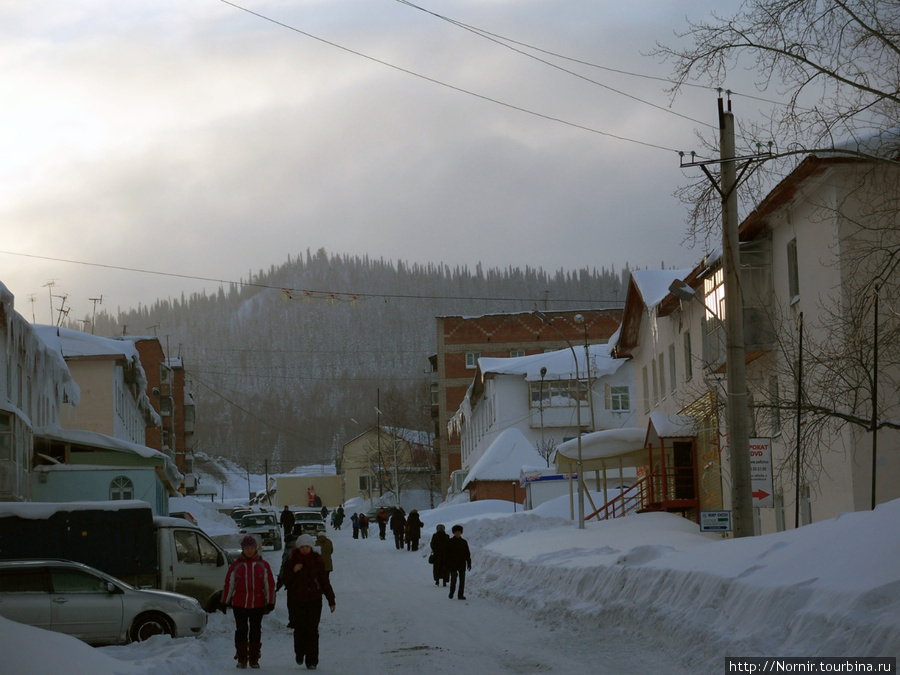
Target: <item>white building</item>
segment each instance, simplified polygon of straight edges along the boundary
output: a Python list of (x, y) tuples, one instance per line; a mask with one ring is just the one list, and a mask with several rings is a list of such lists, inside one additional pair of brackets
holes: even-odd
[[(521, 464), (534, 465), (536, 457), (548, 466), (556, 447), (567, 440), (598, 429), (620, 428), (633, 425), (632, 367), (627, 360), (610, 357), (606, 343), (510, 358), (479, 358), (474, 379), (458, 412), (451, 422), (459, 431), (463, 470), (470, 471), (502, 439), (509, 446), (509, 430), (516, 430), (517, 447), (527, 443), (529, 449), (510, 479), (518, 477)], [(482, 488), (477, 498), (509, 498), (496, 493), (486, 497)]]
[(34, 427), (59, 422), (61, 410), (78, 404), (80, 392), (65, 363), (57, 351), (48, 348), (26, 320), (15, 310), (13, 294), (0, 282), (0, 411), (0, 501), (31, 500), (31, 489), (34, 439)]
[[(878, 454), (873, 461), (871, 374), (878, 372), (883, 382), (898, 383), (896, 314), (879, 318), (880, 333), (887, 338), (878, 370), (874, 368), (870, 324), (874, 321), (873, 296), (860, 290), (877, 283), (883, 307), (897, 307), (899, 272), (890, 262), (900, 247), (897, 168), (833, 156), (810, 156), (785, 178), (743, 222), (740, 229), (745, 352), (751, 435), (771, 447), (771, 487), (753, 489), (757, 532), (771, 532), (870, 507), (874, 478), (878, 503), (900, 497), (900, 434), (890, 420), (900, 420), (897, 387), (883, 385), (878, 394), (878, 417), (885, 425), (878, 433)], [(721, 261), (714, 253), (694, 269), (634, 273), (630, 287), (615, 354), (634, 359), (638, 427), (646, 430), (642, 474), (646, 477), (643, 507), (677, 511), (696, 520), (700, 511), (732, 508), (731, 453), (724, 410), (725, 374), (724, 300)], [(683, 281), (688, 293), (668, 291), (671, 281)], [(803, 393), (798, 407), (798, 386)]]

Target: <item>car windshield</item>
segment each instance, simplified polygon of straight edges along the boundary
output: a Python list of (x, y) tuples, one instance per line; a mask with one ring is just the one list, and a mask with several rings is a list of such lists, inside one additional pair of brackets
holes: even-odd
[(314, 521), (318, 521), (322, 520), (321, 514), (311, 513), (296, 513), (296, 519), (301, 520)]
[(274, 523), (274, 519), (272, 516), (260, 515), (247, 515), (242, 518), (241, 525), (250, 527), (255, 526), (264, 526)]

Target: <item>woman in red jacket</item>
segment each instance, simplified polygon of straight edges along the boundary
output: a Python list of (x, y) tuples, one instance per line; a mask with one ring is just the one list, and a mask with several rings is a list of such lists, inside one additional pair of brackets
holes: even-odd
[(259, 660), (261, 653), (261, 623), (263, 615), (272, 611), (275, 606), (275, 581), (269, 564), (259, 555), (257, 543), (253, 536), (247, 534), (241, 542), (242, 554), (232, 563), (227, 571), (222, 596), (222, 604), (232, 608), (236, 623), (235, 638), (237, 668), (246, 668), (249, 659), (250, 668), (259, 668)]
[(319, 637), (318, 628), (321, 617), (323, 593), (328, 601), (331, 612), (335, 612), (335, 596), (329, 581), (322, 558), (313, 548), (315, 541), (311, 535), (303, 534), (298, 539), (284, 569), (282, 581), (287, 589), (289, 612), (294, 631), (294, 649), (297, 664), (303, 664), (305, 659), (307, 669), (315, 669), (319, 661)]

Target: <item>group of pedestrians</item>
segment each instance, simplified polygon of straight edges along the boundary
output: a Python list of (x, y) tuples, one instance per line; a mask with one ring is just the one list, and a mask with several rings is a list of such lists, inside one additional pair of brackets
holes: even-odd
[(444, 524), (438, 524), (430, 542), (431, 552), (429, 560), (433, 567), (433, 577), (436, 587), (443, 582), (443, 588), (450, 582), (449, 599), (453, 598), (458, 584), (458, 599), (465, 600), (465, 590), (466, 572), (471, 570), (471, 556), (467, 541), (462, 538), (463, 525), (454, 525), (451, 529), (453, 536), (447, 535)]
[(323, 533), (316, 539), (307, 533), (297, 537), (292, 548), (286, 546), (277, 585), (270, 566), (259, 553), (257, 540), (250, 534), (241, 540), (241, 555), (228, 567), (221, 599), (223, 610), (231, 607), (235, 621), (235, 658), (238, 668), (258, 668), (261, 655), (261, 618), (275, 609), (276, 592), (283, 587), (287, 589), (288, 627), (293, 629), (293, 640), (296, 663), (312, 670), (316, 669), (319, 661), (319, 639), (318, 628), (323, 607), (323, 594), (331, 611), (335, 611), (335, 595), (330, 583), (333, 547), (331, 542)]
[(360, 512), (359, 514), (355, 513), (350, 517), (353, 535), (354, 540), (360, 538), (364, 539), (368, 538), (369, 520), (365, 513)]

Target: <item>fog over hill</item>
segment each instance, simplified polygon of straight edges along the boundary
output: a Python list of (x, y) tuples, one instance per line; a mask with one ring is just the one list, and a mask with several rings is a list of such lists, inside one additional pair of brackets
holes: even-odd
[(94, 332), (99, 335), (157, 335), (169, 357), (181, 357), (197, 404), (196, 444), (199, 451), (228, 458), (261, 473), (267, 460), (269, 472), (286, 471), (305, 462), (329, 462), (336, 448), (376, 422), (375, 406), (380, 399), (383, 413), (389, 402), (397, 426), (428, 429), (429, 355), (436, 353), (435, 316), (474, 315), (515, 311), (608, 308), (622, 305), (629, 270), (585, 269), (550, 273), (538, 268), (474, 269), (334, 255), (321, 250), (289, 257), (284, 264), (249, 274), (246, 281), (220, 288), (215, 295), (196, 294), (163, 300), (113, 315), (101, 311), (95, 318)]

